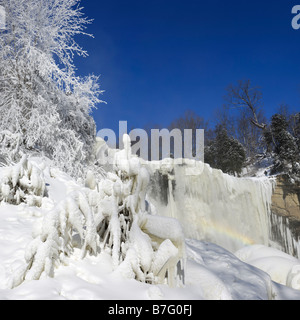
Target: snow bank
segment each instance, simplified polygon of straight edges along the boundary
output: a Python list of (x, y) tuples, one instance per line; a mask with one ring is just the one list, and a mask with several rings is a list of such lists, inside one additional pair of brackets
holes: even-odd
[(269, 274), (272, 280), (283, 285), (290, 287), (294, 289), (300, 290), (300, 260), (293, 257), (279, 250), (261, 245), (254, 245), (243, 248), (236, 252), (236, 256), (243, 261), (256, 267), (264, 271)]

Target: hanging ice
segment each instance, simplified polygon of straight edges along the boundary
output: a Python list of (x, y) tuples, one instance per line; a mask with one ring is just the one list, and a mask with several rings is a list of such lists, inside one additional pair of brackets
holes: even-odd
[(237, 178), (223, 173), (219, 170), (211, 169), (208, 165), (190, 160), (186, 160), (182, 166), (174, 165), (171, 159), (166, 159), (160, 162), (149, 162), (148, 166), (152, 169), (151, 191), (148, 195), (149, 200), (153, 203), (161, 215), (176, 218), (183, 226), (185, 237), (213, 242), (233, 252), (246, 245), (258, 243), (263, 244), (269, 244), (269, 219), (268, 214), (271, 202), (274, 181), (268, 178), (257, 179), (253, 178)]

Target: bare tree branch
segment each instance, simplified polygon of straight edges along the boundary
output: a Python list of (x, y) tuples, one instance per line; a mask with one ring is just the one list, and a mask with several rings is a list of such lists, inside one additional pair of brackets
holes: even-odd
[(230, 85), (227, 89), (227, 93), (226, 99), (231, 106), (242, 108), (248, 108), (251, 112), (253, 116), (251, 123), (260, 129), (265, 130), (267, 125), (259, 122), (257, 114), (259, 109), (262, 105), (262, 94), (258, 87), (251, 87), (251, 80), (244, 80), (246, 81), (239, 80), (237, 86)]

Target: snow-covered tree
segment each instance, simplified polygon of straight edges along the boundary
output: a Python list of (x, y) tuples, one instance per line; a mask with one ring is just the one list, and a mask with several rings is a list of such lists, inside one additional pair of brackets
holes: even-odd
[(26, 155), (24, 155), (20, 162), (13, 166), (4, 168), (5, 173), (3, 178), (0, 184), (0, 201), (4, 201), (4, 202), (17, 205), (21, 203), (25, 203), (29, 205), (36, 206), (40, 206), (43, 198), (46, 194), (46, 187), (45, 182), (42, 171), (38, 167), (28, 160)]
[[(124, 149), (115, 152), (112, 172), (108, 172), (105, 178), (97, 181), (90, 170), (88, 174), (85, 188), (75, 184), (64, 200), (54, 205), (50, 210), (45, 210), (41, 226), (35, 230), (34, 237), (27, 247), (25, 254), (26, 263), (15, 272), (11, 280), (11, 287), (15, 287), (25, 280), (37, 280), (44, 276), (53, 276), (55, 267), (66, 261), (76, 248), (80, 250), (83, 258), (86, 254), (97, 254), (103, 251), (111, 253), (113, 269), (126, 277), (149, 283), (167, 283), (171, 286), (184, 283), (185, 251), (185, 241), (181, 226), (177, 220), (151, 214), (147, 209), (146, 202), (147, 187), (150, 179), (148, 169), (144, 167), (139, 158), (131, 154), (131, 144), (129, 136), (124, 135)], [(4, 176), (2, 182), (3, 186), (15, 170), (9, 168), (8, 177)], [(17, 167), (24, 168), (22, 163)]]
[[(124, 136), (124, 150), (116, 151), (111, 172), (107, 172), (105, 178), (98, 180), (89, 161), (94, 158), (95, 124), (90, 112), (100, 102), (99, 97), (100, 91), (96, 76), (81, 78), (76, 76), (73, 60), (75, 54), (82, 56), (88, 55), (75, 41), (75, 35), (84, 34), (85, 26), (91, 22), (84, 17), (78, 0), (0, 0), (6, 12), (6, 28), (0, 35), (0, 122), (1, 162), (12, 163), (19, 161), (16, 165), (8, 166), (0, 180), (0, 201), (16, 205), (22, 203), (26, 206), (42, 206), (42, 223), (34, 229), (33, 239), (26, 249), (24, 266), (17, 270), (11, 280), (11, 287), (16, 286), (26, 280), (36, 280), (44, 276), (52, 276), (57, 265), (66, 262), (67, 258), (77, 249), (81, 250), (82, 258), (87, 254), (97, 254), (104, 250), (111, 254), (113, 266), (115, 271), (138, 280), (151, 283), (168, 283), (174, 286), (176, 278), (183, 282), (184, 238), (180, 224), (175, 220), (151, 215), (147, 210), (145, 202), (149, 174), (138, 158), (131, 155), (131, 143), (128, 135)], [(87, 171), (86, 187), (83, 187), (74, 182), (63, 200), (58, 203), (49, 202), (43, 171), (33, 164), (28, 156), (34, 153), (44, 155), (53, 160), (54, 165), (76, 177)], [(47, 168), (51, 179), (55, 178), (54, 170)]]
[(75, 35), (85, 34), (85, 28), (91, 21), (84, 17), (78, 0), (0, 0), (0, 4), (6, 9), (6, 29), (0, 32), (0, 139), (6, 142), (1, 144), (1, 154), (13, 161), (19, 160), (24, 152), (39, 152), (54, 160), (55, 164), (75, 176), (80, 174), (83, 164), (88, 162), (96, 132), (94, 120), (91, 116), (91, 111), (100, 102), (99, 97), (100, 91), (97, 77), (92, 75), (83, 78), (76, 76), (73, 59), (76, 54), (84, 57), (88, 55), (75, 41)]
[(274, 165), (272, 169), (272, 173), (280, 173), (287, 174), (288, 178), (292, 181), (300, 182), (300, 158), (299, 141), (297, 137), (297, 123), (295, 129), (295, 137), (288, 131), (288, 122), (285, 116), (281, 114), (276, 114), (272, 116), (271, 123), (269, 131), (269, 136), (273, 144), (274, 158)]

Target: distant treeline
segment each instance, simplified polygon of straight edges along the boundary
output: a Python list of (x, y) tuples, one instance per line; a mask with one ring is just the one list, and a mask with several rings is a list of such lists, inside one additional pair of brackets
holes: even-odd
[[(223, 106), (217, 109), (213, 123), (202, 117), (200, 112), (186, 110), (183, 115), (178, 118), (171, 121), (168, 127), (170, 131), (175, 128), (180, 129), (184, 140), (184, 129), (205, 129), (205, 162), (209, 164), (214, 168), (221, 169), (223, 172), (235, 175), (240, 175), (244, 167), (251, 165), (268, 157), (273, 163), (270, 174), (284, 173), (292, 182), (300, 182), (300, 112), (294, 112), (286, 105), (280, 105), (271, 117), (267, 120), (262, 103), (262, 92), (260, 88), (252, 86), (250, 79), (244, 81), (238, 81), (236, 85), (231, 85), (227, 88)], [(144, 129), (147, 131), (163, 128), (159, 124), (149, 125)]]

